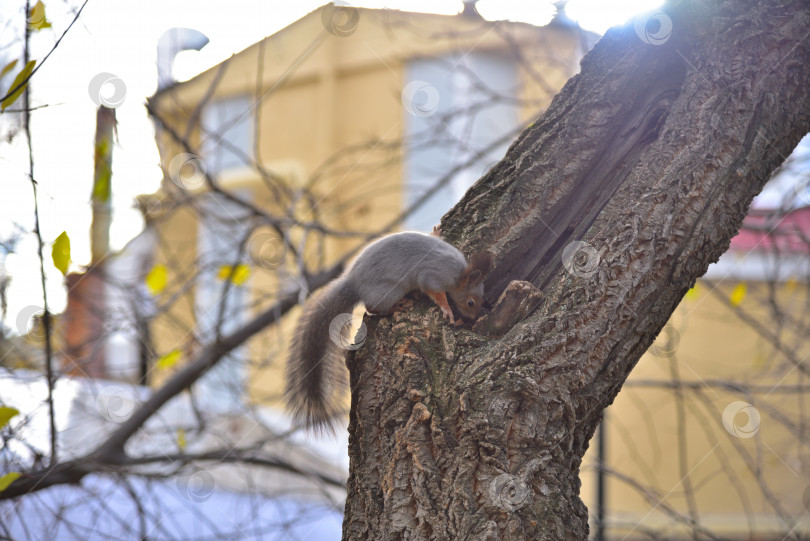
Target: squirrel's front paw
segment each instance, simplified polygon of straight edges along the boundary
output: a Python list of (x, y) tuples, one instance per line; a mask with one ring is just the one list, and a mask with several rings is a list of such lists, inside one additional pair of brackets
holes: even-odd
[(449, 322), (451, 324), (455, 326), (462, 324), (460, 320), (457, 324), (454, 318), (452, 310), (449, 305), (444, 291), (438, 291), (424, 290), (424, 293), (435, 302)]

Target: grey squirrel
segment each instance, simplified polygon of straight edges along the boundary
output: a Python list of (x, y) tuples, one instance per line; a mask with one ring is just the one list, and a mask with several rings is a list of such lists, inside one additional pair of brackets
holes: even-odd
[(368, 245), (342, 274), (305, 302), (291, 345), (286, 370), (285, 400), (295, 422), (316, 430), (332, 428), (340, 413), (341, 391), (345, 387), (346, 373), (343, 363), (342, 349), (335, 334), (336, 323), (339, 327), (341, 341), (347, 344), (350, 315), (358, 303), (363, 303), (367, 311), (382, 315), (392, 314), (404, 296), (411, 291), (420, 290), (437, 304), (451, 324), (457, 324), (447, 300), (448, 295), (464, 319), (475, 319), (480, 309), (483, 296), (483, 280), (492, 264), (489, 252), (482, 252), (472, 257), (469, 263), (458, 249), (438, 237), (439, 231), (435, 228), (433, 235), (414, 232), (405, 232), (388, 235)]

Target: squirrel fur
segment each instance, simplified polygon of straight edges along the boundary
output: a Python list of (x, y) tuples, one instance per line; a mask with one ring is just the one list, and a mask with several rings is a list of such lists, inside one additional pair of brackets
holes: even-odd
[[(437, 236), (413, 232), (403, 232), (389, 235), (369, 244), (343, 273), (306, 302), (292, 341), (286, 371), (285, 401), (295, 423), (317, 430), (332, 429), (341, 412), (342, 391), (347, 383), (341, 344), (349, 344), (350, 314), (359, 303), (363, 303), (367, 311), (382, 315), (392, 314), (405, 294), (419, 289), (433, 300), (452, 324), (457, 324), (447, 300), (448, 296), (464, 318), (475, 319), (480, 309), (483, 296), (483, 281), (491, 264), (491, 254), (483, 252), (472, 257), (469, 263), (460, 251)], [(344, 313), (343, 319), (336, 319)]]

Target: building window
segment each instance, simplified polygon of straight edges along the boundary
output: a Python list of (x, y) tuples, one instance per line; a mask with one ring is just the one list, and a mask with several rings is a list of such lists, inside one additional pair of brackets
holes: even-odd
[[(221, 310), (224, 301), (224, 314), (219, 329), (220, 335), (227, 335), (239, 328), (248, 317), (247, 304), (248, 300), (247, 283), (236, 285), (232, 283), (226, 289), (222, 274), (223, 270), (239, 264), (247, 264), (249, 256), (245, 250), (240, 250), (250, 226), (246, 210), (233, 202), (215, 194), (207, 194), (200, 202), (200, 213), (198, 231), (198, 257), (200, 273), (195, 291), (196, 333), (205, 344), (215, 338)], [(198, 399), (209, 408), (222, 413), (235, 412), (243, 408), (247, 373), (246, 352), (243, 346), (235, 350), (221, 361), (198, 381), (196, 388)], [(249, 194), (237, 192), (238, 197), (249, 198)]]
[(246, 166), (250, 166), (254, 156), (254, 119), (255, 113), (252, 100), (246, 95), (230, 97), (213, 101), (202, 110), (201, 121), (202, 130), (201, 139), (201, 147), (204, 160), (209, 173), (216, 174), (228, 169)]
[(453, 205), (458, 202), (467, 189), (504, 155), (509, 142), (487, 152), (487, 147), (519, 126), (519, 107), (515, 100), (518, 92), (517, 68), (513, 59), (492, 53), (473, 52), (468, 54), (456, 53), (436, 58), (414, 59), (406, 65), (403, 104), (405, 131), (405, 151), (404, 170), (406, 205), (411, 205), (453, 168), (478, 156), (475, 164), (455, 175), (453, 180), (433, 196), (405, 221), (409, 229), (430, 230)]

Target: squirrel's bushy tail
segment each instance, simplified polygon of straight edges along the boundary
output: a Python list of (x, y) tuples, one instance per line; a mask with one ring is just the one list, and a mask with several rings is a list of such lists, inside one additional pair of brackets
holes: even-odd
[(315, 430), (333, 430), (333, 424), (338, 419), (347, 377), (343, 354), (350, 342), (351, 312), (359, 302), (359, 297), (351, 286), (339, 278), (308, 299), (303, 308), (291, 345), (286, 370), (285, 402), (295, 422)]

